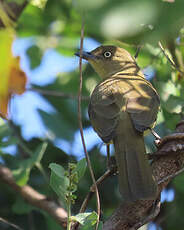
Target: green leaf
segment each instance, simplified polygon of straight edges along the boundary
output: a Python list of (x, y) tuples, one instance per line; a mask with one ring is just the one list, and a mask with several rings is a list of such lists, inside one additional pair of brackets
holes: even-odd
[(87, 217), (86, 218), (82, 228), (80, 229), (83, 230), (93, 230), (94, 229), (94, 225), (96, 224), (98, 217), (97, 213), (93, 211), (94, 212), (90, 213), (92, 214)]
[(7, 124), (1, 124), (0, 127), (0, 139), (7, 136), (11, 134), (11, 131)]
[(156, 87), (159, 94), (161, 98), (164, 102), (165, 103), (168, 99), (170, 95), (176, 96), (180, 96), (180, 92), (178, 87), (170, 80), (166, 81), (168, 82), (162, 81), (157, 81), (156, 83)]
[(69, 184), (69, 181), (67, 177), (63, 177), (62, 179), (53, 172), (51, 172), (50, 181), (50, 185), (57, 195), (58, 197), (63, 203), (65, 206), (66, 199), (65, 201), (65, 197), (67, 190), (67, 188)]
[(180, 175), (174, 178), (173, 182), (172, 182), (175, 187), (176, 190), (182, 192), (184, 195), (184, 187), (180, 185), (182, 185), (183, 184), (184, 176), (183, 174), (180, 174)]
[(44, 123), (48, 130), (48, 137), (52, 140), (56, 138), (61, 138), (72, 139), (70, 138), (74, 135), (73, 134), (71, 127), (68, 126), (68, 122), (67, 124), (62, 117), (62, 114), (60, 113), (54, 113), (50, 114), (44, 111), (39, 109), (38, 111)]
[(74, 221), (78, 222), (83, 225), (86, 225), (91, 226), (95, 224), (97, 220), (97, 216), (98, 217), (96, 213), (97, 212), (88, 212), (84, 213), (80, 213), (75, 216), (71, 216), (71, 220)]
[(87, 164), (86, 163), (86, 159), (84, 158), (82, 159), (78, 162), (75, 170), (77, 171), (78, 176), (78, 180), (79, 180), (84, 176), (86, 169)]
[(69, 185), (69, 180), (65, 175), (65, 171), (62, 166), (59, 165), (54, 163), (51, 163), (49, 166), (50, 170), (51, 168), (50, 185), (52, 188), (56, 193), (63, 203), (64, 205), (65, 203), (65, 197), (67, 190), (67, 189)]
[(0, 139), (0, 147), (6, 147), (12, 145), (16, 145), (18, 143), (18, 139), (17, 138), (13, 136), (9, 136), (7, 139), (2, 141)]
[(7, 123), (5, 123), (0, 117), (0, 148), (7, 147), (10, 145), (14, 145), (18, 143), (18, 139), (12, 134), (12, 130), (10, 128)]
[(36, 208), (30, 205), (26, 202), (24, 200), (22, 197), (18, 196), (15, 202), (12, 207), (12, 211), (17, 214), (21, 215), (23, 214), (27, 214), (29, 213), (34, 209)]
[(13, 170), (12, 173), (15, 179), (16, 183), (20, 186), (24, 186), (28, 182), (30, 173), (30, 167), (27, 168), (26, 164), (24, 163), (28, 163), (24, 161), (22, 164), (22, 166), (18, 169)]
[(73, 57), (75, 51), (78, 44), (79, 37), (62, 37), (60, 40), (60, 41), (56, 49), (56, 51), (60, 52), (62, 55), (69, 56)]
[(96, 224), (98, 217), (97, 213), (93, 211), (89, 217), (87, 217), (87, 222), (91, 223), (91, 225), (92, 225)]
[[(71, 220), (74, 221), (79, 222), (82, 226), (81, 230), (93, 230), (98, 218), (98, 216), (96, 212), (87, 212), (85, 213), (80, 213), (75, 216), (71, 216)], [(100, 230), (102, 229), (102, 224), (101, 222), (98, 228)]]
[(49, 163), (49, 168), (50, 168), (52, 172), (54, 172), (57, 176), (61, 178), (65, 177), (65, 171), (63, 167), (62, 166), (55, 163), (51, 163), (50, 165)]
[(43, 54), (41, 50), (37, 45), (35, 45), (31, 46), (30, 48), (28, 48), (26, 52), (30, 59), (31, 70), (32, 69), (34, 69), (40, 65), (41, 63), (42, 56)]
[(102, 230), (103, 228), (103, 223), (104, 222), (100, 221), (98, 226), (98, 230)]
[(181, 119), (181, 115), (179, 114), (174, 113), (170, 113), (165, 110), (165, 108), (163, 108), (163, 112), (165, 120), (164, 125), (165, 123), (165, 126), (171, 130), (174, 130), (176, 126), (176, 125)]
[(54, 230), (66, 230), (66, 228), (62, 227), (60, 227), (62, 226), (53, 219), (55, 218), (52, 218), (49, 214), (45, 212), (45, 221), (47, 225), (46, 224), (47, 228), (47, 229)]
[(182, 107), (183, 109), (184, 104), (183, 100), (179, 97), (178, 97), (171, 95), (170, 95), (167, 101), (163, 105), (166, 110), (171, 113), (181, 113), (182, 111)]
[(45, 142), (43, 143), (37, 147), (37, 148), (34, 154), (33, 153), (33, 158), (32, 161), (33, 159), (33, 164), (36, 163), (40, 163), (41, 160), (45, 152), (48, 145), (48, 144), (49, 143)]
[(30, 172), (33, 166), (40, 163), (41, 159), (42, 159), (43, 155), (45, 152), (47, 145), (47, 143), (45, 142), (40, 145), (39, 145), (33, 154), (30, 158), (22, 161), (20, 166), (19, 168), (12, 171), (13, 174), (15, 178), (17, 184), (21, 186), (25, 185), (29, 179)]

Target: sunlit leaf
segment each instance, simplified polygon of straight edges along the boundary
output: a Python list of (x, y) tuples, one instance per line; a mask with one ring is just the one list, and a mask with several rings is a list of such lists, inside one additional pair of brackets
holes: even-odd
[[(81, 229), (84, 230), (90, 230), (94, 229), (94, 226), (96, 223), (98, 216), (96, 212), (91, 212), (87, 213), (88, 212), (84, 213), (80, 213), (75, 216), (72, 216), (71, 219), (73, 221), (79, 222), (82, 226)], [(100, 228), (102, 227), (98, 228), (98, 229), (102, 229)]]
[(17, 58), (13, 57), (12, 50), (12, 44), (15, 34), (14, 36), (14, 31), (11, 29), (1, 29), (0, 32), (0, 53), (1, 51), (0, 60), (0, 116), (5, 117), (7, 117), (8, 113), (8, 105), (9, 101), (11, 98), (12, 94), (21, 94), (25, 91), (25, 87), (27, 79), (25, 74), (20, 68), (20, 60), (17, 56)]
[(92, 226), (96, 223), (97, 219), (98, 216), (97, 216), (96, 212), (87, 212), (85, 213), (80, 213), (75, 216), (73, 216), (72, 215), (71, 220), (78, 222), (83, 225), (85, 226), (81, 229), (87, 229), (87, 228)]
[(12, 30), (8, 29), (1, 29), (0, 32), (0, 49), (1, 53), (0, 58), (0, 83), (1, 81), (0, 88), (0, 96), (6, 96), (8, 88), (8, 86), (10, 70), (12, 63), (12, 53), (11, 48), (14, 37), (14, 33)]
[(178, 113), (178, 114), (182, 112), (182, 108), (184, 107), (184, 103), (181, 99), (180, 97), (175, 97), (177, 96), (170, 95), (168, 99), (164, 105), (163, 103), (163, 105), (168, 112), (173, 113)]

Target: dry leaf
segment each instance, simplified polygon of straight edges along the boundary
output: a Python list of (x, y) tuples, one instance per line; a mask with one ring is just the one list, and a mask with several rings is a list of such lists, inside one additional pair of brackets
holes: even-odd
[(0, 30), (0, 54), (1, 52), (0, 59), (0, 116), (4, 118), (7, 118), (8, 114), (8, 105), (13, 94), (21, 94), (25, 92), (25, 88), (27, 80), (27, 78), (25, 74), (20, 68), (20, 58), (18, 57), (14, 57), (12, 53), (12, 44), (14, 37), (14, 31), (11, 29), (4, 29)]

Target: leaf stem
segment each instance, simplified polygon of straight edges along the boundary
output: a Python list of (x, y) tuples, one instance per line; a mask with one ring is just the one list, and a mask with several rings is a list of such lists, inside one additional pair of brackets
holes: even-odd
[(72, 194), (69, 194), (67, 206), (67, 212), (68, 216), (67, 217), (67, 230), (71, 230), (71, 223), (72, 225), (71, 218), (71, 202), (70, 195)]
[(71, 200), (72, 192), (70, 191), (71, 187), (71, 170), (69, 165), (69, 191), (67, 195), (67, 215), (68, 213), (67, 220), (67, 230), (71, 230), (71, 223), (72, 225), (71, 216)]

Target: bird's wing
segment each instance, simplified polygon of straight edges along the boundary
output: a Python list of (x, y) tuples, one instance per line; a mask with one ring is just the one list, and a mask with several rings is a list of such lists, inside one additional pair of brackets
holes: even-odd
[(138, 131), (142, 132), (147, 129), (152, 127), (152, 126), (156, 120), (158, 111), (160, 106), (160, 102), (159, 97), (154, 88), (148, 84), (143, 84), (142, 82), (142, 86), (140, 83), (140, 88), (144, 89), (144, 95), (141, 95), (141, 94), (137, 97), (132, 97), (128, 98), (127, 103), (126, 109), (128, 113), (130, 113), (134, 126)]
[(136, 79), (136, 82), (132, 77), (128, 79), (123, 78), (119, 79), (110, 78), (97, 85), (92, 94), (89, 106), (88, 111), (92, 126), (104, 142), (108, 142), (113, 139), (118, 122), (120, 118), (124, 119), (125, 112), (129, 113), (133, 122), (134, 126), (138, 131), (142, 132), (149, 128), (156, 121), (157, 115), (159, 109), (160, 103), (159, 97), (155, 90), (152, 86), (151, 83), (141, 79)]
[(120, 108), (116, 105), (116, 101), (112, 93), (103, 85), (103, 87), (100, 83), (99, 85), (97, 85), (91, 96), (90, 105), (89, 103), (88, 111), (91, 122), (92, 125), (94, 129), (104, 142), (107, 143), (111, 141), (113, 139), (118, 121), (119, 114)]

